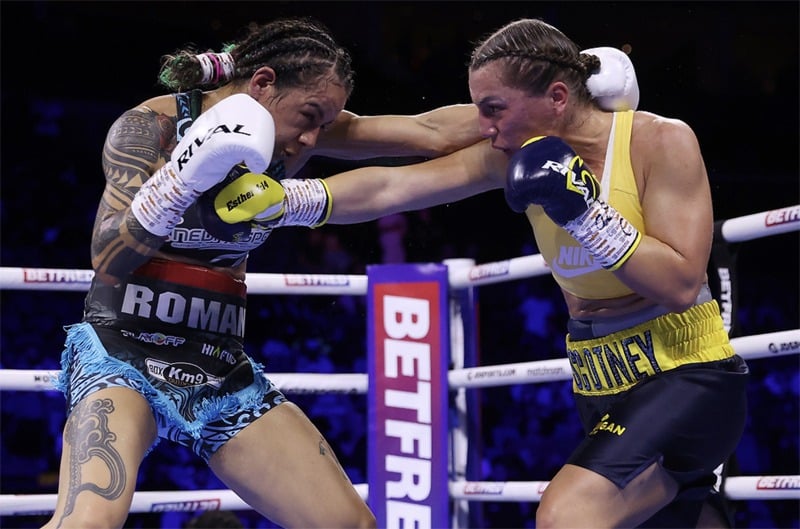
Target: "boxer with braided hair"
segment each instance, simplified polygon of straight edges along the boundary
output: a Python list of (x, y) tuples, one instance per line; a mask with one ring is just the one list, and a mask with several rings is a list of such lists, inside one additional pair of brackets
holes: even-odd
[(213, 87), (237, 79), (247, 79), (266, 63), (278, 74), (275, 82), (277, 89), (300, 85), (316, 78), (333, 66), (339, 74), (348, 76), (347, 82), (352, 82), (352, 72), (346, 73), (350, 66), (349, 54), (337, 45), (330, 35), (312, 31), (316, 23), (301, 19), (288, 19), (279, 24), (264, 26), (258, 31), (249, 31), (241, 41), (224, 45), (222, 54), (210, 52), (198, 54), (188, 48), (163, 57), (159, 80), (166, 88), (179, 91), (195, 86)]
[[(68, 327), (59, 385), (66, 395), (69, 413), (64, 431), (57, 506), (45, 528), (123, 527), (131, 504), (141, 461), (162, 438), (185, 445), (206, 462), (216, 475), (255, 510), (284, 527), (374, 527), (375, 518), (350, 482), (325, 439), (311, 421), (264, 376), (263, 367), (244, 352), (245, 278), (248, 253), (263, 244), (275, 225), (317, 226), (325, 221), (331, 206), (327, 188), (320, 179), (290, 179), (313, 153), (353, 158), (388, 154), (436, 156), (480, 140), (474, 110), (468, 105), (453, 105), (415, 116), (359, 116), (342, 110), (354, 86), (350, 57), (320, 23), (306, 19), (284, 19), (256, 26), (222, 53), (181, 51), (165, 57), (160, 77), (162, 83), (181, 92), (151, 98), (120, 115), (108, 132), (101, 159), (106, 183), (97, 212), (91, 243), (91, 258), (95, 276), (85, 300), (84, 320)], [(246, 181), (252, 188), (232, 185)]]
[[(473, 52), (468, 72), (470, 93), (479, 113), (480, 130), (487, 140), (444, 157), (407, 167), (363, 168), (329, 177), (326, 184), (335, 198), (329, 223), (361, 222), (382, 215), (454, 201), (492, 189), (503, 189), (510, 208), (527, 216), (540, 251), (562, 291), (569, 313), (565, 350), (573, 371), (573, 391), (586, 436), (548, 486), (537, 509), (536, 527), (724, 527), (729, 524), (715, 488), (715, 471), (734, 451), (745, 426), (747, 365), (733, 350), (706, 278), (713, 232), (712, 202), (707, 174), (696, 136), (686, 123), (635, 109), (639, 98), (634, 76), (619, 76), (627, 67), (602, 48), (583, 51), (557, 28), (537, 19), (522, 19), (506, 25), (484, 40)], [(610, 70), (619, 82), (612, 91), (603, 90)]]
[[(340, 50), (328, 34), (308, 33), (315, 24), (306, 19), (290, 19), (249, 32), (240, 40), (225, 44), (221, 53), (210, 51), (201, 53), (191, 46), (163, 56), (159, 80), (161, 85), (173, 91), (216, 88), (226, 84), (246, 81), (267, 63), (276, 73), (274, 81), (277, 90), (299, 85), (318, 76), (333, 64), (338, 68), (350, 67), (350, 55)], [(477, 127), (477, 115), (473, 106), (468, 104), (454, 104), (412, 116), (396, 115), (360, 116), (343, 109), (332, 123), (326, 125), (324, 133), (318, 135), (313, 149), (291, 150), (282, 162), (288, 176), (295, 174), (312, 155), (351, 159), (364, 159), (385, 156), (414, 156), (435, 157), (481, 140)]]

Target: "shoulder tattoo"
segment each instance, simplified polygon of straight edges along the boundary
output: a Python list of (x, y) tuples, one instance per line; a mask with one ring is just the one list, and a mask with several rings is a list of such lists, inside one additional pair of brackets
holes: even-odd
[(107, 181), (128, 197), (132, 196), (153, 171), (154, 167), (168, 158), (176, 143), (176, 129), (175, 118), (146, 109), (134, 109), (126, 112), (113, 124), (107, 136), (103, 151), (103, 168)]

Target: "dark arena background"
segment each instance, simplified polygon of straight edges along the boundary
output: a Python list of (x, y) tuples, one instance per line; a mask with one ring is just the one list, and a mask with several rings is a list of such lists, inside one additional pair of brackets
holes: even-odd
[[(353, 55), (357, 86), (346, 108), (360, 114), (414, 114), (447, 104), (469, 102), (465, 66), (474, 42), (505, 23), (520, 17), (539, 17), (557, 26), (582, 47), (629, 46), (641, 90), (640, 109), (687, 121), (697, 133), (709, 172), (717, 221), (798, 205), (798, 189), (798, 2), (267, 2), (12, 2), (0, 2), (2, 150), (1, 157), (2, 266), (89, 269), (89, 236), (104, 181), (100, 166), (101, 148), (108, 127), (121, 112), (163, 91), (156, 83), (160, 56), (188, 43), (217, 50), (247, 24), (289, 15), (309, 15), (325, 23)], [(284, 229), (251, 255), (249, 272), (364, 274), (367, 265), (397, 259), (409, 262), (436, 262), (459, 256), (486, 263), (538, 252), (524, 217), (509, 212), (500, 190), (460, 202), (358, 225)], [(356, 296), (249, 296), (248, 352), (273, 372), (365, 373), (366, 302)], [(579, 426), (567, 382), (481, 389), (481, 481), (549, 480), (579, 440)], [(480, 288), (479, 351), (484, 366), (561, 357), (566, 313), (555, 283), (547, 276)], [(731, 475), (799, 475), (800, 368), (797, 354), (751, 361), (750, 418), (730, 469)], [(64, 414), (64, 396), (53, 392), (1, 391), (0, 494), (55, 494)], [(741, 336), (798, 329), (798, 231), (734, 244), (739, 302), (735, 332)], [(62, 326), (80, 320), (84, 292), (0, 291), (2, 369), (57, 369), (64, 336)], [(363, 395), (293, 395), (329, 439), (354, 483), (366, 483), (366, 403)], [(137, 491), (225, 488), (195, 456), (163, 441), (142, 464)], [(798, 500), (750, 500), (730, 502), (738, 528), (799, 527)], [(534, 527), (535, 503), (491, 502), (478, 504), (486, 528)], [(182, 527), (195, 513), (133, 514), (124, 527)], [(0, 517), (1, 527), (38, 527), (48, 516)], [(324, 176), (352, 166), (314, 159), (309, 172)], [(250, 511), (235, 512), (246, 527), (274, 527)], [(402, 229), (401, 246), (389, 247), (385, 234)]]

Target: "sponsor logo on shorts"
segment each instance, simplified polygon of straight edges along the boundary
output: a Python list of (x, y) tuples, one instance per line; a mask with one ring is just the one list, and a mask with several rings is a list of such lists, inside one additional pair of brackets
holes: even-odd
[(572, 368), (575, 387), (580, 391), (596, 391), (606, 389), (624, 388), (635, 382), (662, 371), (656, 352), (651, 331), (647, 330), (640, 334), (634, 333), (617, 340), (595, 345), (590, 349), (584, 347), (580, 349), (569, 348), (567, 354)]
[(591, 436), (592, 436), (602, 431), (608, 432), (618, 436), (620, 436), (626, 431), (626, 427), (609, 420), (611, 415), (605, 414), (595, 426), (589, 434)]
[(166, 335), (162, 333), (157, 333), (137, 332), (126, 330), (121, 330), (121, 334), (126, 337), (146, 343), (154, 345), (170, 345), (176, 347), (186, 342), (185, 338), (176, 336)]
[(196, 365), (182, 362), (170, 363), (151, 358), (147, 358), (146, 363), (149, 374), (158, 379), (178, 387), (186, 387), (208, 385), (217, 389), (222, 386), (223, 378), (209, 374)]
[(165, 323), (184, 326), (195, 329), (239, 336), (244, 335), (245, 308), (239, 305), (193, 296), (187, 296), (171, 291), (160, 291), (141, 285), (129, 283), (126, 288), (119, 312), (147, 319), (160, 321)]
[(213, 358), (218, 359), (231, 365), (236, 364), (237, 360), (233, 354), (226, 350), (217, 346), (210, 344), (203, 344), (201, 350), (202, 354), (209, 356)]

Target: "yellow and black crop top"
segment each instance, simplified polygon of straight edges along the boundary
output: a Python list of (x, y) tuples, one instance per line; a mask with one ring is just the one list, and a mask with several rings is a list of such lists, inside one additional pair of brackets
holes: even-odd
[[(551, 270), (552, 275), (562, 289), (580, 298), (587, 299), (608, 299), (626, 296), (634, 292), (616, 278), (613, 273), (602, 268), (565, 230), (554, 223), (544, 212), (540, 206), (531, 206), (525, 211), (533, 229), (538, 248)], [(644, 235), (645, 231), (643, 215), (630, 157), (630, 141), (634, 111), (614, 112), (603, 174), (600, 180), (601, 198), (617, 210)]]

